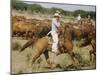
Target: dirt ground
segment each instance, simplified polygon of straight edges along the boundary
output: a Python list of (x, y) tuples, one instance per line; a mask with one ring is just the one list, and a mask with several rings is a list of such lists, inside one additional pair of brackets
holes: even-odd
[(41, 72), (45, 72), (58, 71), (62, 71), (77, 70), (81, 70), (90, 69), (94, 69), (96, 68), (95, 63), (96, 62), (90, 62), (90, 60), (89, 51), (93, 49), (92, 48), (91, 45), (85, 46), (87, 47), (83, 47), (81, 48), (77, 47), (77, 41), (73, 41), (74, 45), (74, 49), (73, 47), (76, 56), (77, 58), (80, 62), (79, 64), (71, 65), (72, 63), (71, 56), (70, 58), (69, 54), (65, 53), (66, 54), (61, 54), (57, 56), (53, 53), (49, 52), (50, 60), (51, 61), (55, 63), (60, 65), (60, 67), (50, 68), (48, 66), (46, 62), (45, 58), (43, 54), (37, 59), (33, 65), (33, 66), (30, 67), (29, 64), (30, 66), (30, 61), (35, 52), (35, 49), (31, 47), (26, 48), (23, 52), (19, 52), (20, 48), (29, 40), (25, 40), (14, 38), (12, 38), (12, 74), (25, 73), (30, 73)]

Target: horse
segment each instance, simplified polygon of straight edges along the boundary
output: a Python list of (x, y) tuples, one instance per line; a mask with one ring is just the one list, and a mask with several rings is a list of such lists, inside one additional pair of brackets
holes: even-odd
[[(74, 63), (76, 59), (75, 57), (75, 53), (73, 51), (73, 41), (72, 43), (73, 37), (73, 31), (70, 25), (66, 25), (64, 28), (63, 33), (61, 30), (62, 34), (63, 35), (61, 35), (63, 39), (61, 40), (63, 41), (60, 47), (60, 50), (63, 51), (63, 53), (68, 53), (71, 57)], [(61, 48), (61, 46), (62, 46), (62, 47)], [(62, 50), (62, 49), (63, 49), (64, 50)]]
[[(20, 51), (23, 52), (21, 51), (25, 51), (23, 50), (31, 45), (33, 45), (36, 50), (37, 50), (34, 56), (31, 61), (31, 66), (35, 61), (36, 59), (40, 57), (41, 54), (44, 54), (46, 60), (49, 65), (52, 65), (49, 59), (49, 52), (48, 48), (52, 48), (51, 47), (49, 44), (49, 36), (45, 36), (41, 38), (40, 38), (36, 41), (35, 42), (31, 40), (26, 43), (21, 49)], [(60, 52), (60, 54), (64, 53), (68, 53), (71, 57), (74, 63), (76, 58), (75, 57), (74, 51), (73, 53), (73, 48), (72, 35), (72, 31), (70, 27), (69, 26), (65, 26), (64, 30), (60, 30), (60, 34), (62, 34), (58, 36), (62, 37), (58, 39), (61, 39), (62, 42), (59, 44), (59, 49), (58, 49)]]

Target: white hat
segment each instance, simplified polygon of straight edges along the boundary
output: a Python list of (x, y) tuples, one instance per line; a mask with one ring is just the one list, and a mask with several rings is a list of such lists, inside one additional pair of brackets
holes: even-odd
[(56, 10), (56, 13), (60, 14), (61, 12), (58, 10)]
[(61, 17), (58, 13), (55, 13), (54, 16), (56, 16)]

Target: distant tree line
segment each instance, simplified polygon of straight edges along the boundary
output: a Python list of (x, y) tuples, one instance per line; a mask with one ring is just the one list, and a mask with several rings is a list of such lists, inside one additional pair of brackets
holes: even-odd
[(20, 1), (12, 0), (11, 3), (12, 9), (14, 9), (24, 11), (22, 10), (28, 11), (28, 10), (32, 12), (40, 13), (47, 14), (51, 14), (55, 13), (56, 10), (59, 10), (60, 11), (62, 15), (67, 16), (74, 16), (75, 17), (79, 14), (81, 14), (82, 18), (86, 18), (89, 14), (90, 15), (92, 19), (96, 19), (96, 12), (92, 11), (76, 10), (74, 11), (67, 11), (60, 8), (54, 8), (56, 7), (49, 8), (45, 8), (38, 4), (28, 4), (22, 1)]

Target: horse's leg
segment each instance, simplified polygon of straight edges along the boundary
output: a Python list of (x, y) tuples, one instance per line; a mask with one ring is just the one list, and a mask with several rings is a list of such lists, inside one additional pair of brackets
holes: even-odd
[(75, 56), (74, 52), (70, 51), (68, 51), (69, 55), (70, 55), (72, 60), (75, 62)]
[(63, 44), (63, 48), (65, 51), (64, 52), (69, 54), (74, 63), (75, 60), (74, 59), (75, 55), (73, 51), (71, 50), (73, 49), (66, 49), (66, 48)]
[(79, 61), (75, 55), (75, 53), (71, 50), (72, 51), (68, 51), (69, 55), (70, 55), (73, 62), (73, 64), (77, 64), (78, 66), (79, 62)]
[(93, 62), (95, 63), (96, 57), (96, 52), (94, 51), (93, 50), (94, 58)]
[(47, 63), (50, 64), (51, 64), (49, 59), (49, 55), (48, 50), (45, 50), (44, 53), (45, 58)]
[(41, 57), (39, 56), (43, 53), (41, 52), (37, 52), (33, 57), (31, 62), (32, 64), (30, 65), (34, 65), (33, 64), (38, 57)]
[(91, 40), (91, 45), (93, 49), (93, 50), (90, 51), (91, 57), (93, 53), (95, 59), (94, 60), (96, 59), (96, 43), (95, 39), (93, 40)]
[[(90, 55), (90, 61), (93, 63), (95, 63), (96, 57), (96, 52), (92, 50), (89, 51)], [(93, 59), (92, 55), (93, 53), (94, 57)]]
[(90, 61), (92, 61), (92, 57), (93, 51), (91, 50), (89, 51), (90, 55)]

